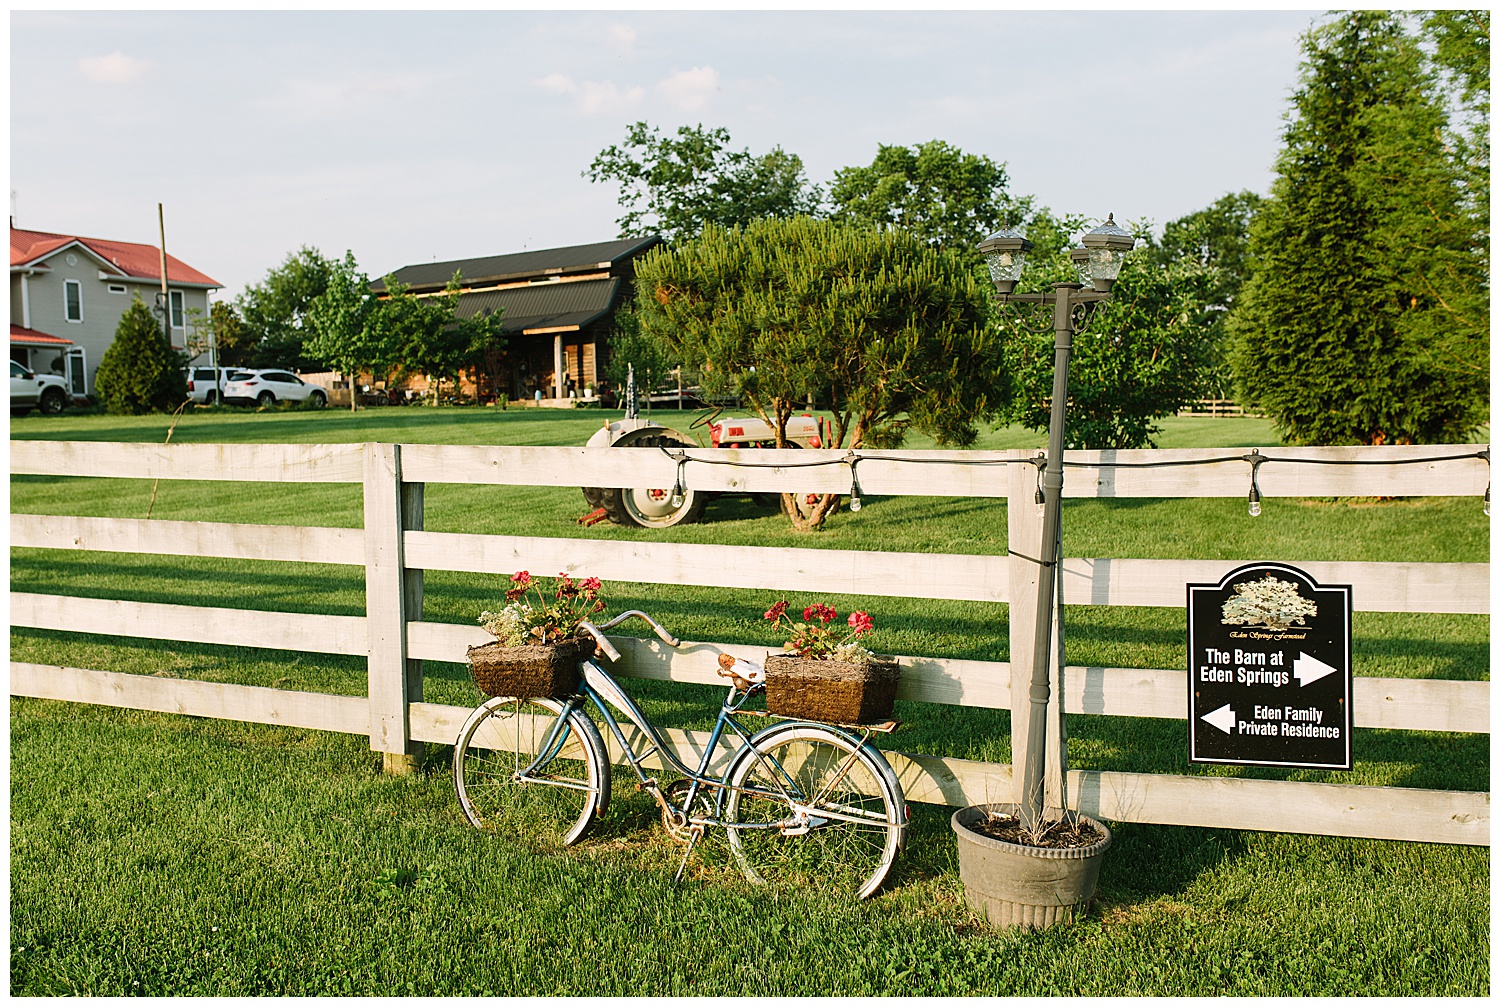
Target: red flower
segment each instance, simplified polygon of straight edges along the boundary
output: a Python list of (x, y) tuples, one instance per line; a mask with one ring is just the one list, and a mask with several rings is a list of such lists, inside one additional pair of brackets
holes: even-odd
[(803, 620), (810, 621), (816, 620), (825, 626), (837, 618), (837, 612), (830, 606), (821, 603), (817, 603), (803, 610)]
[(519, 588), (524, 589), (531, 584), (532, 578), (528, 571), (523, 570), (513, 575), (511, 579)]
[(505, 595), (507, 602), (514, 602), (521, 598), (525, 593), (524, 589), (520, 588), (514, 588), (506, 591)]
[(764, 614), (764, 618), (769, 621), (774, 621), (780, 618), (785, 612), (788, 606), (787, 601), (783, 599), (777, 602), (768, 610)]
[(856, 636), (860, 636), (872, 631), (874, 627), (873, 620), (866, 612), (860, 611), (851, 614), (848, 619), (848, 624), (853, 630)]
[(601, 581), (597, 578), (592, 577), (583, 579), (580, 585), (586, 597), (592, 599), (596, 597), (602, 587)]

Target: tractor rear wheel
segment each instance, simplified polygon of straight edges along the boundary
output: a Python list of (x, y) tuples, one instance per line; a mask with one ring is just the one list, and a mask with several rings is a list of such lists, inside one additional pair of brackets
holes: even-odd
[[(681, 503), (674, 507), (671, 501), (672, 487), (662, 488), (607, 488), (585, 487), (582, 491), (587, 502), (595, 508), (603, 507), (611, 522), (625, 526), (659, 528), (695, 523), (701, 519), (708, 497), (706, 492), (686, 489)], [(693, 439), (677, 431), (659, 427), (649, 427), (627, 433), (611, 446), (618, 448), (642, 448), (655, 449), (699, 446)]]

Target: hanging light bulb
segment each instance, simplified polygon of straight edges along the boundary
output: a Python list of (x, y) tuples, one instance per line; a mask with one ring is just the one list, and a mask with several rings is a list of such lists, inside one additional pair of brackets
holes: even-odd
[(857, 495), (851, 495), (849, 503), (849, 509), (853, 512), (857, 512), (861, 510), (862, 504), (861, 498)]
[(1045, 516), (1045, 506), (1046, 500), (1045, 493), (1039, 485), (1035, 493), (1036, 516), (1041, 517)]
[(1259, 467), (1266, 459), (1260, 455), (1257, 448), (1248, 455), (1244, 456), (1244, 460), (1250, 463), (1252, 467), (1251, 476), (1251, 484), (1248, 496), (1248, 514), (1253, 518), (1261, 515), (1261, 498), (1257, 479)]
[(1490, 486), (1487, 484), (1484, 500), (1483, 512), (1486, 517), (1490, 516), (1491, 512)]
[(669, 501), (672, 508), (681, 508), (685, 501), (685, 491), (683, 469), (686, 459), (685, 455), (679, 452), (673, 490)]

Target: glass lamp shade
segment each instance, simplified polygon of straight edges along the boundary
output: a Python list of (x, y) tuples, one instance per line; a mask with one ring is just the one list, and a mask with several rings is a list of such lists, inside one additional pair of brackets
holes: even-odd
[(1116, 225), (1111, 213), (1106, 222), (1083, 236), (1082, 243), (1089, 253), (1089, 270), (1093, 287), (1102, 292), (1109, 291), (1118, 275), (1125, 255), (1134, 247), (1134, 239), (1129, 233)]
[(1070, 249), (1070, 257), (1081, 284), (1088, 289), (1093, 285), (1090, 263), (1091, 252), (1085, 247), (1080, 246)]
[(1012, 230), (1002, 230), (985, 239), (979, 246), (979, 251), (984, 255), (997, 292), (1003, 295), (1011, 293), (1020, 277), (1026, 254), (1034, 246), (1020, 232)]

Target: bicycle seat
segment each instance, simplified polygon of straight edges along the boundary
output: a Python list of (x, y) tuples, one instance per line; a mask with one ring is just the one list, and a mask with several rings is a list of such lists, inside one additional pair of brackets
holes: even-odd
[(718, 655), (719, 672), (720, 677), (730, 677), (736, 688), (747, 692), (754, 687), (765, 683), (765, 671), (761, 665), (742, 659), (738, 659), (726, 652)]

